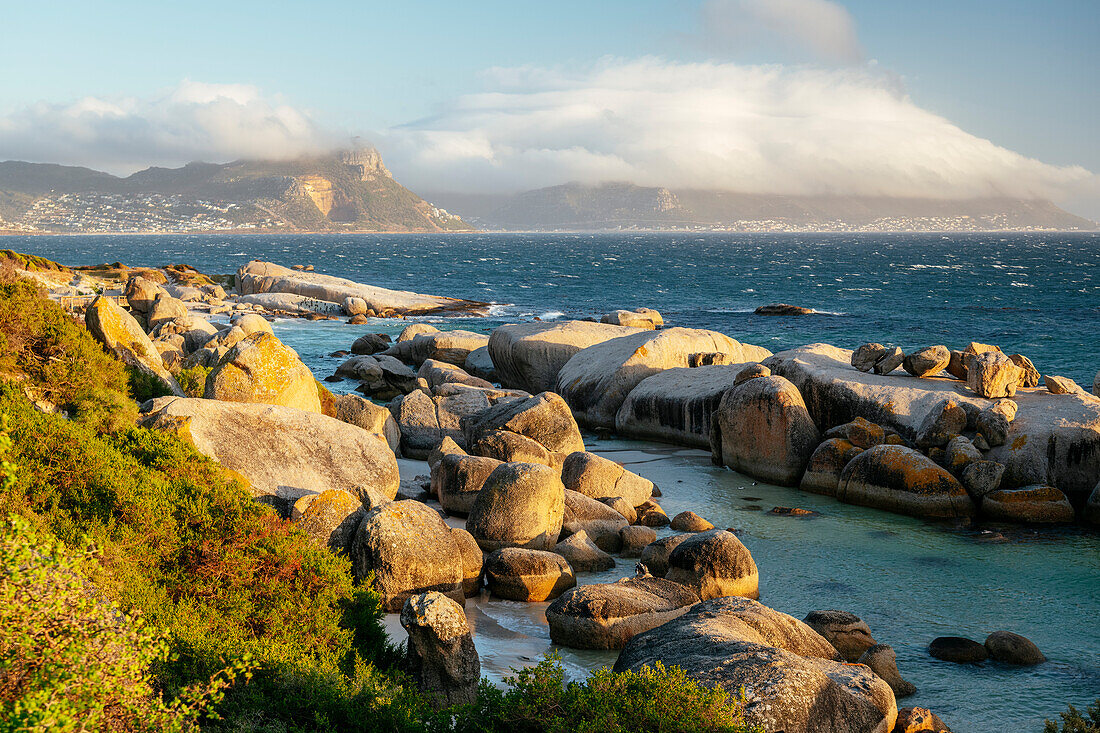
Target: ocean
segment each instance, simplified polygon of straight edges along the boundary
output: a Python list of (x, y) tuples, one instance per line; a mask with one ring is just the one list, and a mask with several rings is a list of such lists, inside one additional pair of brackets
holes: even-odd
[[(957, 349), (974, 339), (1030, 356), (1041, 372), (1065, 375), (1090, 388), (1100, 363), (1100, 234), (832, 235), (650, 234), (592, 234), (82, 236), (9, 238), (4, 246), (71, 264), (111, 262), (151, 265), (185, 262), (205, 272), (230, 273), (250, 258), (313, 265), (318, 271), (383, 286), (493, 302), (489, 318), (427, 318), (441, 327), (485, 331), (509, 321), (597, 316), (614, 308), (648, 306), (661, 310), (668, 325), (710, 328), (773, 350), (819, 341), (850, 348), (870, 340), (910, 348), (942, 343)], [(760, 568), (762, 602), (800, 618), (813, 609), (840, 608), (864, 617), (877, 640), (895, 647), (902, 676), (916, 684), (919, 693), (898, 703), (930, 707), (956, 731), (1038, 731), (1070, 703), (1083, 707), (1100, 696), (1100, 533), (1079, 528), (1044, 530), (992, 525), (959, 528), (890, 514), (763, 483), (711, 464), (705, 451), (586, 435), (586, 444), (658, 483), (669, 515), (690, 508), (719, 526), (737, 528)], [(551, 648), (541, 605), (480, 598), (466, 606), (486, 675), (498, 681), (514, 667), (533, 662)], [(979, 640), (1001, 628), (1033, 638), (1050, 660), (1034, 668), (1016, 668), (998, 664), (956, 665), (931, 659), (925, 647), (937, 635), (961, 635)], [(327, 356), (366, 332), (399, 333), (405, 320), (374, 321), (366, 326), (287, 319), (275, 323), (276, 333), (297, 350), (320, 378), (331, 374), (340, 360)], [(615, 661), (615, 652), (560, 651), (572, 675)], [(756, 317), (754, 308), (774, 301), (813, 307), (815, 316)], [(583, 584), (633, 574), (633, 560), (624, 560), (611, 572), (579, 578)], [(769, 515), (774, 506), (799, 506), (820, 513), (810, 519)], [(402, 460), (403, 476), (426, 472), (426, 464)]]

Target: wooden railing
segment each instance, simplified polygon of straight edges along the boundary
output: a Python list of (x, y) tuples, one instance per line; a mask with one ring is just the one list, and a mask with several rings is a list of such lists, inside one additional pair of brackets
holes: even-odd
[[(59, 300), (60, 305), (65, 309), (69, 311), (84, 311), (87, 307), (98, 295), (80, 295), (78, 296), (61, 296)], [(105, 295), (104, 297), (111, 300), (124, 309), (129, 309), (128, 303), (125, 296), (117, 295)]]

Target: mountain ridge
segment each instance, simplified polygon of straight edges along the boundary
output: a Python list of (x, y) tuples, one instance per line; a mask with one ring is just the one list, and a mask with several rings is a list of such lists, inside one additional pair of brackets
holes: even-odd
[(411, 231), (434, 232), (472, 229), (463, 220), (428, 202), (394, 180), (377, 151), (370, 147), (281, 161), (269, 160), (237, 160), (225, 164), (193, 162), (177, 168), (150, 167), (123, 178), (81, 167), (11, 161), (0, 162), (0, 230), (38, 232), (187, 231), (263, 230), (300, 231)]
[(1096, 230), (1100, 224), (1068, 213), (1046, 200), (993, 197), (966, 199), (945, 199), (857, 196), (810, 196), (754, 194), (715, 190), (648, 187), (620, 182), (596, 184), (569, 183), (512, 194), (471, 194), (436, 192), (427, 194), (434, 200), (479, 227), (490, 230), (595, 231), (626, 229), (687, 229), (743, 231), (865, 231)]

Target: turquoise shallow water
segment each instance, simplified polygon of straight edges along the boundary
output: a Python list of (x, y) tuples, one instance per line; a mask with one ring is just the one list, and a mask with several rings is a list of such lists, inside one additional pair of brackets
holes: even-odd
[[(1030, 355), (1040, 368), (1090, 385), (1100, 362), (1100, 235), (991, 235), (955, 236), (498, 235), (338, 237), (33, 237), (4, 245), (77, 265), (119, 260), (135, 264), (186, 262), (209, 272), (230, 272), (251, 257), (314, 265), (320, 270), (373, 283), (502, 303), (490, 319), (435, 319), (441, 327), (482, 330), (519, 318), (597, 315), (615, 307), (656, 306), (672, 325), (716, 328), (736, 338), (778, 349), (818, 340), (851, 347), (868, 339), (911, 346), (981, 340)], [(1010, 527), (955, 528), (839, 503), (831, 499), (760, 483), (712, 465), (703, 451), (588, 437), (589, 446), (659, 483), (669, 515), (690, 508), (719, 525), (738, 529), (761, 570), (761, 601), (800, 618), (814, 608), (841, 608), (863, 616), (879, 641), (895, 647), (901, 674), (917, 685), (918, 695), (899, 702), (932, 707), (957, 731), (1038, 731), (1070, 702), (1082, 707), (1100, 696), (1100, 534), (1077, 529), (1038, 532)], [(550, 645), (541, 606), (481, 599), (468, 607), (486, 673), (497, 680), (511, 667), (537, 660)], [(924, 648), (937, 635), (963, 635), (979, 640), (998, 628), (1022, 633), (1037, 642), (1051, 661), (1034, 668), (1013, 668), (993, 663), (963, 667), (930, 659)], [(325, 356), (370, 331), (399, 332), (405, 321), (378, 321), (362, 326), (284, 319), (275, 328), (321, 378), (333, 372), (339, 360)], [(753, 307), (776, 300), (811, 306), (830, 313), (794, 319), (752, 316)], [(573, 674), (614, 661), (614, 654), (561, 650)], [(811, 508), (821, 515), (806, 519), (767, 515), (775, 505)], [(629, 559), (614, 571), (580, 581), (611, 580), (633, 572)], [(426, 466), (407, 461), (403, 473), (425, 472)]]

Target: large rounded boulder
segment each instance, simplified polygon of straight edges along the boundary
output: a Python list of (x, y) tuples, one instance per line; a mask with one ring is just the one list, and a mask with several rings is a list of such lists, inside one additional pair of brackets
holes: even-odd
[(87, 307), (85, 317), (87, 327), (92, 336), (124, 363), (162, 383), (171, 394), (185, 396), (174, 378), (165, 367), (159, 352), (135, 318), (108, 297), (98, 296)]
[(509, 547), (494, 551), (485, 558), (484, 571), (486, 585), (491, 593), (503, 599), (525, 602), (542, 602), (556, 598), (576, 584), (574, 571), (562, 555), (552, 552)]
[(544, 392), (528, 398), (501, 402), (465, 419), (462, 424), (467, 443), (472, 446), (491, 433), (502, 430), (509, 431), (536, 441), (550, 452), (570, 453), (584, 450), (584, 445), (577, 423), (565, 401), (556, 393)]
[(704, 600), (724, 596), (742, 596), (756, 599), (759, 594), (759, 575), (757, 567), (749, 551), (732, 532), (724, 530), (713, 530), (694, 534), (674, 548), (668, 556), (668, 568), (664, 578), (691, 588)]
[(566, 592), (547, 608), (546, 613), (551, 639), (555, 644), (580, 649), (620, 649), (635, 635), (655, 628), (686, 612), (687, 608), (699, 600), (692, 590), (679, 584), (650, 576), (621, 579), (615, 583), (580, 586)]
[(350, 551), (354, 575), (363, 581), (371, 576), (371, 587), (381, 595), (383, 608), (390, 612), (400, 611), (406, 600), (415, 595), (429, 591), (439, 591), (462, 605), (465, 600), (463, 581), (465, 576), (462, 552), (450, 529), (435, 511), (418, 501), (406, 500), (386, 503), (363, 516)]
[(431, 470), (431, 493), (435, 495), (443, 509), (449, 514), (459, 516), (468, 515), (478, 494), (489, 475), (503, 463), (490, 458), (457, 454), (451, 454), (444, 456)]
[(654, 486), (653, 482), (625, 469), (622, 465), (608, 459), (589, 452), (579, 451), (567, 456), (562, 467), (562, 481), (566, 488), (596, 499), (622, 497), (633, 507), (640, 506), (651, 498)]
[(804, 491), (835, 497), (842, 471), (852, 459), (864, 450), (852, 444), (849, 440), (842, 438), (829, 438), (821, 443), (814, 451), (810, 458), (800, 483), (800, 488)]
[(1064, 493), (1055, 487), (1037, 485), (1013, 489), (999, 489), (986, 494), (982, 500), (981, 507), (982, 515), (991, 519), (1015, 522), (1045, 524), (1073, 522), (1075, 514), (1073, 507)]
[(821, 436), (797, 387), (785, 378), (778, 376), (767, 376), (746, 381), (725, 393), (715, 415), (712, 439), (712, 457), (715, 462), (759, 479), (783, 485), (797, 485), (810, 459), (821, 440)]
[(366, 512), (361, 500), (347, 491), (330, 489), (311, 497), (302, 515), (295, 523), (297, 527), (308, 535), (321, 546), (329, 549), (335, 553), (345, 555), (349, 552), (359, 525)]
[(226, 401), (278, 405), (318, 413), (322, 412), (317, 383), (311, 371), (301, 361), (296, 353), (271, 334), (260, 332), (247, 337), (231, 348), (207, 377), (204, 398)]
[(967, 517), (974, 513), (973, 503), (964, 488), (951, 474), (924, 455), (905, 446), (893, 445), (879, 445), (865, 450), (848, 463), (841, 475), (837, 491), (837, 498), (844, 502), (877, 508), (920, 517), (946, 518)]
[(488, 340), (488, 350), (501, 384), (506, 387), (523, 389), (532, 392), (552, 391), (556, 389), (558, 374), (571, 357), (583, 349), (621, 336), (637, 333), (640, 329), (583, 321), (555, 321), (503, 325), (493, 331)]
[(634, 636), (621, 652), (614, 668), (615, 672), (636, 671), (659, 662), (682, 669), (691, 679), (708, 686), (720, 685), (733, 695), (745, 695), (745, 721), (764, 730), (791, 733), (890, 733), (897, 715), (896, 700), (888, 684), (863, 665), (851, 665), (834, 660), (828, 643), (794, 619), (741, 598), (720, 598), (703, 602), (663, 626)]
[(763, 348), (740, 343), (718, 332), (698, 329), (672, 328), (659, 331), (643, 331), (591, 346), (577, 353), (562, 368), (558, 376), (558, 391), (571, 406), (579, 422), (590, 427), (614, 428), (616, 415), (631, 391), (649, 376), (668, 369), (691, 366), (691, 356), (700, 353), (720, 353), (728, 356), (730, 363), (756, 362), (770, 356), (771, 352)]
[(546, 466), (524, 463), (505, 463), (494, 469), (478, 492), (469, 513), (466, 528), (474, 537), (483, 550), (490, 552), (507, 546), (541, 550), (552, 550), (562, 527), (564, 512), (564, 488), (556, 471)]
[(202, 454), (243, 475), (249, 481), (253, 496), (269, 495), (293, 500), (305, 495), (332, 489), (345, 490), (364, 501), (372, 490), (392, 499), (396, 495), (400, 481), (397, 459), (383, 438), (359, 427), (316, 413), (272, 405), (238, 403), (190, 398), (162, 398), (149, 404), (141, 424), (146, 427), (172, 431), (186, 438)]

